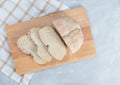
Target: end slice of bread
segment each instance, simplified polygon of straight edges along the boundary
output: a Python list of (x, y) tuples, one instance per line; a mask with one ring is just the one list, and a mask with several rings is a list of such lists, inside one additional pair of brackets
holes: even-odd
[(37, 52), (37, 47), (35, 46), (27, 35), (25, 35), (21, 37), (17, 40), (17, 45), (19, 49), (23, 52), (27, 54), (31, 54), (33, 57), (33, 59), (36, 63), (41, 64), (45, 64), (46, 62), (46, 61), (42, 59), (38, 56), (36, 52)]
[(60, 38), (54, 30), (54, 29), (48, 26), (47, 26), (43, 27), (43, 28), (39, 30), (39, 34), (42, 41), (48, 48), (48, 52), (56, 59), (58, 60), (62, 60), (66, 53), (66, 49), (64, 45), (64, 44)]

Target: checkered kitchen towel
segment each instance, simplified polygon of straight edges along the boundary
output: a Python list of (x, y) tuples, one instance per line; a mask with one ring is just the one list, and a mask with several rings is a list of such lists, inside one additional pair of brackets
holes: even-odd
[(45, 15), (49, 13), (50, 13), (61, 10), (68, 9), (68, 7), (67, 7), (61, 3), (55, 0), (0, 0), (0, 71), (9, 77), (17, 82), (21, 85), (28, 85), (30, 80), (31, 80), (32, 76), (35, 73), (31, 73), (27, 74), (21, 76), (16, 73), (15, 71), (13, 62), (10, 51), (8, 44), (6, 40), (7, 39), (6, 32), (5, 30), (7, 25), (12, 24), (23, 21), (30, 20), (30, 19)]

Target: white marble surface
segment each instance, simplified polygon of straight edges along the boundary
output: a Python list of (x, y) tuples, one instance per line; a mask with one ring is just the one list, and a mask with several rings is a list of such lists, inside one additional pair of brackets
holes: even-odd
[[(91, 28), (93, 35), (94, 40), (96, 49), (97, 51), (97, 56), (94, 57), (89, 59), (76, 62), (69, 64), (64, 65), (46, 70), (40, 71), (35, 74), (31, 82), (30, 81), (30, 85), (120, 85), (120, 0), (57, 0), (60, 1), (72, 8), (80, 6), (80, 5), (85, 7), (87, 11)], [(16, 82), (13, 81), (1, 73), (0, 74), (0, 85), (17, 85)]]

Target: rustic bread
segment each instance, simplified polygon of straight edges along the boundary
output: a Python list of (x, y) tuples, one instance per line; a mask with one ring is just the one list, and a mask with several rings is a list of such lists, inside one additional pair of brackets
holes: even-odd
[(63, 43), (60, 38), (54, 30), (54, 29), (48, 26), (47, 26), (43, 27), (43, 28), (39, 30), (39, 34), (42, 42), (48, 47), (48, 51), (54, 58), (58, 60), (62, 60), (66, 53), (66, 49)]
[(78, 30), (75, 30), (72, 32), (67, 36), (63, 37), (63, 39), (67, 45), (67, 47), (68, 45), (72, 53), (74, 53), (78, 51), (83, 43), (83, 39), (82, 32)]
[(83, 36), (82, 31), (80, 25), (71, 19), (67, 17), (63, 17), (58, 19), (57, 19), (53, 21), (53, 24), (55, 28), (58, 32), (64, 41), (71, 51), (73, 53), (77, 52), (80, 48), (83, 43)]
[(27, 54), (31, 54), (33, 57), (33, 59), (36, 63), (41, 64), (45, 64), (46, 62), (46, 61), (42, 59), (38, 56), (36, 52), (37, 52), (37, 47), (35, 46), (27, 35), (25, 35), (21, 37), (17, 40), (17, 45), (19, 49), (23, 52)]
[(49, 62), (51, 61), (52, 57), (49, 53), (46, 46), (44, 45), (39, 36), (39, 29), (41, 28), (35, 28), (31, 29), (29, 33), (32, 40), (37, 46), (37, 54), (43, 59)]

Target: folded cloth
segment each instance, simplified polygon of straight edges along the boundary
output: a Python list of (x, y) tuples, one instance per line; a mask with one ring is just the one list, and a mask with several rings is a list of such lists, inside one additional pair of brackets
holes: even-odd
[(28, 85), (30, 81), (31, 80), (34, 73), (24, 74), (25, 75), (20, 75), (15, 72), (15, 70), (12, 58), (10, 51), (9, 46), (7, 42), (6, 27), (7, 25), (12, 24), (19, 22), (25, 21), (34, 18), (48, 14), (54, 12), (61, 10), (68, 9), (68, 7), (59, 2), (55, 0), (0, 0), (0, 71), (12, 79), (19, 83), (19, 85)]

